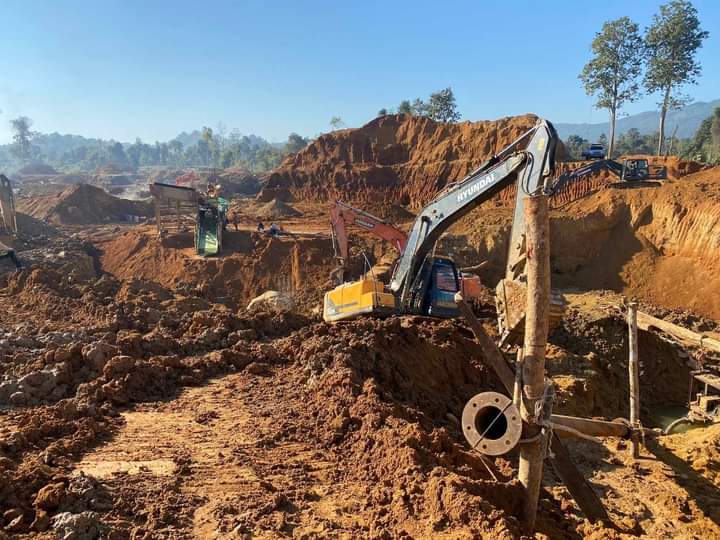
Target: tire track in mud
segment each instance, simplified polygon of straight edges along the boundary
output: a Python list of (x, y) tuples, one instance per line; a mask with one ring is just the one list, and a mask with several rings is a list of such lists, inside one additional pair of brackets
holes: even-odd
[(323, 535), (331, 528), (336, 535), (345, 525), (350, 530), (366, 525), (348, 509), (358, 509), (346, 492), (339, 496), (335, 462), (328, 455), (304, 442), (294, 442), (272, 418), (275, 407), (293, 406), (293, 396), (282, 397), (293, 391), (279, 376), (268, 378), (239, 373), (214, 380), (205, 386), (187, 389), (174, 401), (143, 404), (123, 414), (125, 425), (110, 442), (85, 455), (77, 467), (76, 474), (83, 472), (111, 485), (122, 482), (124, 498), (126, 488), (135, 484), (139, 497), (152, 505), (162, 505), (164, 497), (143, 491), (147, 484), (177, 481), (177, 490), (185, 499), (185, 511), (191, 516), (192, 524), (181, 537), (219, 538), (251, 532), (254, 538), (285, 536), (291, 531)]

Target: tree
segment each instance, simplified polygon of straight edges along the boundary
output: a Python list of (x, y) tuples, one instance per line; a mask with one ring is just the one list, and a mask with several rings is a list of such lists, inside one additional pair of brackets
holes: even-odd
[(197, 143), (199, 152), (205, 166), (209, 166), (216, 152), (217, 146), (214, 139), (213, 130), (208, 127), (202, 127), (201, 140)]
[(455, 98), (452, 89), (449, 87), (431, 94), (426, 109), (426, 115), (435, 121), (444, 122), (457, 122), (461, 118), (461, 114), (457, 110)]
[(108, 155), (110, 162), (120, 166), (128, 164), (128, 159), (122, 144), (118, 142), (112, 142), (108, 148)]
[(416, 98), (411, 105), (411, 114), (417, 116), (427, 116), (428, 105), (419, 98)]
[(380, 116), (384, 116), (388, 114), (388, 110), (386, 108), (382, 108), (378, 111), (377, 115), (378, 117)]
[(32, 140), (37, 133), (31, 130), (32, 124), (32, 120), (25, 116), (21, 116), (10, 121), (12, 132), (13, 144), (11, 148), (12, 154), (24, 164), (33, 157), (33, 151)]
[(334, 131), (342, 128), (346, 126), (341, 117), (337, 116), (333, 116), (330, 121), (330, 125), (333, 131)]
[(413, 109), (411, 104), (409, 100), (402, 100), (398, 106), (397, 110), (398, 114), (413, 114)]
[(720, 107), (717, 107), (713, 112), (711, 119), (710, 131), (711, 135), (712, 143), (716, 150), (720, 150)]
[(587, 140), (577, 135), (571, 135), (563, 142), (570, 157), (576, 159), (580, 159), (583, 151), (589, 144)]
[(308, 140), (296, 133), (291, 133), (288, 137), (285, 149), (287, 154), (295, 154), (304, 148), (308, 144)]
[(616, 20), (605, 22), (600, 32), (596, 34), (591, 46), (593, 57), (584, 67), (579, 77), (583, 83), (587, 94), (596, 96), (595, 107), (609, 110), (610, 117), (610, 131), (608, 156), (612, 157), (615, 145), (615, 129), (617, 113), (625, 103), (635, 101), (640, 94), (639, 78), (641, 74), (644, 52), (644, 45), (639, 33), (638, 26), (627, 17), (623, 17)]
[(679, 88), (687, 84), (696, 84), (701, 68), (695, 57), (697, 51), (709, 34), (701, 29), (696, 9), (688, 0), (672, 0), (668, 3), (660, 6), (660, 13), (654, 16), (652, 24), (646, 31), (645, 44), (648, 53), (647, 70), (644, 81), (646, 90), (651, 93), (661, 92), (659, 131), (657, 154), (660, 155), (663, 151), (665, 135), (665, 121), (668, 110), (678, 108), (688, 102), (687, 98), (678, 94)]

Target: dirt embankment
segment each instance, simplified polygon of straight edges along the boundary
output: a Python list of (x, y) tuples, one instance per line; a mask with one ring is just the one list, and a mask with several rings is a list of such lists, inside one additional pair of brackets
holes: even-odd
[(510, 143), (535, 124), (537, 117), (530, 115), (503, 118), (495, 121), (465, 122), (458, 124), (439, 123), (424, 117), (405, 115), (386, 115), (373, 120), (361, 128), (343, 130), (322, 135), (298, 154), (288, 157), (284, 163), (269, 175), (266, 186), (261, 194), (268, 200), (274, 196), (290, 195), (300, 200), (328, 201), (337, 198), (360, 204), (401, 204), (417, 210), (450, 182), (460, 179), (472, 169)]
[[(572, 203), (554, 199), (551, 219), (553, 284), (561, 288), (608, 289), (624, 293), (669, 308), (685, 309), (713, 319), (720, 318), (720, 169), (716, 167), (673, 180), (646, 185), (626, 184), (603, 185), (603, 178), (587, 180), (588, 184), (574, 188), (585, 190), (573, 194)], [(486, 284), (493, 286), (503, 273), (512, 217), (512, 209), (501, 201), (491, 201), (473, 212), (456, 225), (440, 243), (440, 250), (456, 257), (461, 265), (473, 265), (482, 260), (490, 263), (479, 271)]]
[(129, 221), (132, 216), (149, 217), (152, 212), (151, 204), (147, 203), (117, 198), (94, 186), (82, 184), (67, 187), (57, 194), (28, 198), (21, 198), (16, 201), (17, 210), (36, 218), (41, 219), (56, 225), (80, 225), (95, 224), (120, 221)]
[(222, 257), (205, 259), (194, 254), (192, 233), (181, 233), (159, 240), (154, 229), (147, 227), (136, 227), (110, 241), (98, 244), (102, 269), (122, 279), (138, 278), (152, 281), (171, 288), (197, 291), (205, 297), (235, 307), (244, 307), (251, 299), (268, 290), (275, 290), (291, 294), (295, 299), (299, 309), (310, 310), (321, 303), (322, 295), (330, 285), (330, 273), (335, 264), (330, 238), (319, 238), (308, 236), (289, 236), (271, 237), (266, 234), (246, 231), (227, 231), (224, 236), (224, 251)]

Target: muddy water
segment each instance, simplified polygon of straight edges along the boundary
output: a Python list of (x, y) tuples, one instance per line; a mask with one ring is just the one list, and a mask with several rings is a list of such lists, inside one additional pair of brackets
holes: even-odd
[[(674, 421), (686, 415), (688, 411), (686, 405), (672, 404), (667, 405), (654, 405), (649, 418), (652, 424), (647, 427), (655, 427), (664, 430)], [(686, 424), (677, 427), (672, 431), (675, 433), (683, 433), (694, 427)]]

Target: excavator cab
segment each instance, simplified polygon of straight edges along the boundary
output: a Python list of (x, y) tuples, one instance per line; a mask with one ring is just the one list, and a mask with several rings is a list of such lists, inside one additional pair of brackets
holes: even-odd
[(628, 159), (624, 160), (622, 167), (621, 179), (625, 181), (639, 181), (667, 179), (667, 168), (661, 165), (653, 165), (649, 163), (647, 159), (638, 158), (636, 159)]
[(460, 314), (454, 299), (455, 295), (461, 288), (460, 274), (454, 262), (448, 258), (440, 257), (427, 257), (413, 284), (410, 293), (410, 309), (412, 313), (442, 318), (453, 318)]

